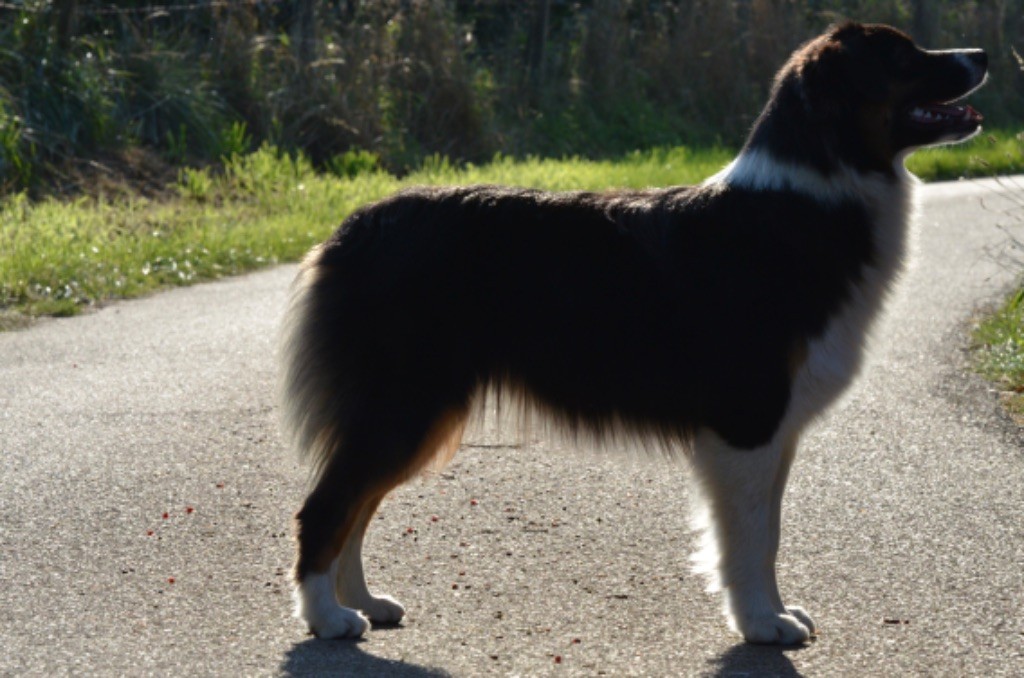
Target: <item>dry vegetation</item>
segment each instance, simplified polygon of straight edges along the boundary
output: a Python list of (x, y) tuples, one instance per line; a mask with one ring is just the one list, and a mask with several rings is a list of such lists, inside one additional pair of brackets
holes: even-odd
[(344, 175), (376, 162), (399, 174), (418, 166), (424, 157), (437, 153), (457, 161), (482, 161), (497, 152), (515, 156), (616, 155), (638, 148), (684, 144), (737, 144), (765, 97), (772, 73), (795, 45), (844, 16), (904, 26), (929, 46), (981, 45), (993, 55), (993, 81), (977, 98), (994, 126), (1015, 126), (1024, 114), (1023, 84), (1012, 52), (1024, 33), (1024, 0), (803, 0), (340, 0), (109, 2), (94, 0), (24, 0), (0, 4), (0, 191), (77, 190), (88, 176), (146, 173), (152, 165), (205, 164), (270, 143), (287, 151), (300, 150), (318, 166)]

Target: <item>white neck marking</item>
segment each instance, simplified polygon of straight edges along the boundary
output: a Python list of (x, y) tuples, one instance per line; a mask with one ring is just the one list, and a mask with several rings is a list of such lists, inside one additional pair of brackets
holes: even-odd
[[(705, 181), (704, 185), (719, 185), (756, 191), (791, 191), (814, 199), (822, 203), (832, 203), (850, 199), (864, 200), (878, 194), (879, 184), (893, 183), (879, 173), (862, 173), (842, 164), (834, 172), (825, 175), (811, 167), (777, 159), (768, 150), (748, 149), (741, 153), (725, 168)], [(897, 163), (897, 185), (917, 182), (902, 166), (902, 158)]]

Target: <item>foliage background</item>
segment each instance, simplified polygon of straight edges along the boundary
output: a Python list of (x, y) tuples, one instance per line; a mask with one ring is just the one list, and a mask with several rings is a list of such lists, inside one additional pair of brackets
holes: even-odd
[(456, 161), (481, 161), (496, 154), (605, 157), (644, 147), (685, 144), (737, 145), (760, 109), (773, 72), (795, 46), (841, 18), (886, 22), (906, 29), (928, 47), (982, 46), (992, 55), (992, 83), (975, 97), (991, 124), (1016, 127), (1024, 112), (1024, 84), (1013, 49), (1024, 42), (1024, 0), (326, 0), (167, 0), (163, 2), (76, 0), (0, 1), (0, 193), (22, 190), (75, 191), (87, 177), (129, 175), (134, 184), (163, 186), (167, 167), (211, 164), (269, 143), (288, 152), (302, 151), (317, 167), (348, 176), (378, 165), (401, 175), (435, 153)]

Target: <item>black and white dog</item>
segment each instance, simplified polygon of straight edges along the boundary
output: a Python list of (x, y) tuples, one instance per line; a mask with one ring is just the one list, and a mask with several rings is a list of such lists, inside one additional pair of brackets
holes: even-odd
[(576, 434), (630, 434), (687, 452), (704, 503), (711, 562), (731, 622), (748, 641), (786, 644), (806, 641), (816, 626), (804, 609), (784, 605), (777, 588), (775, 568), (783, 493), (801, 430), (845, 389), (858, 371), (867, 332), (903, 262), (914, 183), (902, 161), (915, 148), (966, 139), (980, 129), (981, 116), (969, 106), (950, 103), (977, 88), (986, 77), (987, 59), (982, 50), (923, 51), (893, 27), (845, 23), (804, 45), (785, 64), (743, 150), (723, 171), (698, 186), (639, 191), (554, 193), (488, 186), (410, 189), (356, 212), (303, 262), (286, 318), (282, 374), (283, 414), (294, 443), (315, 466), (317, 483), (298, 514), (297, 613), (319, 637), (359, 637), (374, 623), (397, 623), (405, 611), (394, 599), (369, 593), (360, 556), (364, 531), (384, 495), (437, 458), (448, 459), (458, 445), (470, 410), (487, 392), (509, 395)]

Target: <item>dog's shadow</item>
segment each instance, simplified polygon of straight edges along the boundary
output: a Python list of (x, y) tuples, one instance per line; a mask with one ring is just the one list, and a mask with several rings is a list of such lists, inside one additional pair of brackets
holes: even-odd
[[(444, 670), (421, 666), (407, 662), (376, 657), (364, 651), (360, 647), (365, 641), (327, 641), (310, 638), (297, 644), (287, 652), (280, 668), (280, 674), (290, 677), (321, 676), (333, 675), (344, 676), (393, 676), (399, 678), (439, 678), (452, 675)], [(782, 678), (803, 678), (786, 654), (801, 651), (805, 646), (786, 647), (739, 644), (710, 661), (713, 676), (721, 678), (752, 675)]]
[(366, 652), (360, 647), (365, 641), (322, 640), (310, 638), (295, 645), (286, 654), (280, 668), (280, 674), (289, 677), (322, 676), (393, 676), (399, 678), (435, 678), (451, 675), (444, 671), (397, 660), (380, 658)]
[(802, 674), (796, 669), (786, 653), (800, 652), (808, 646), (785, 646), (757, 645), (742, 643), (735, 646), (710, 661), (712, 671), (710, 675), (720, 678), (743, 676), (769, 676), (781, 678), (802, 678)]

